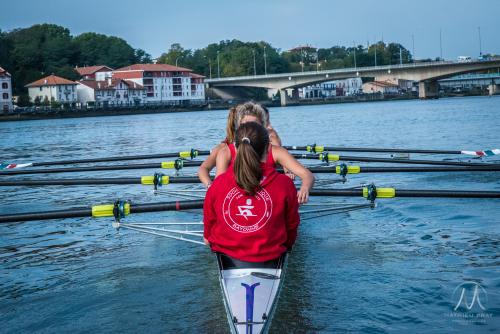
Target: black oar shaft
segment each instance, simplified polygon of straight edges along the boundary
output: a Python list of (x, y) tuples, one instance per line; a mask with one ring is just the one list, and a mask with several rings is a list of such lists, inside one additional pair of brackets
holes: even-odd
[[(438, 150), (416, 149), (409, 149), (387, 148), (372, 148), (350, 147), (325, 146), (321, 148), (325, 151), (350, 152), (359, 152), (382, 153), (406, 153), (429, 154), (448, 154), (452, 155), (457, 154), (462, 154), (462, 151), (454, 150)], [(308, 146), (285, 146), (283, 147), (289, 150), (308, 151)]]
[[(15, 180), (0, 180), (0, 186), (46, 186), (59, 185), (63, 186), (84, 185), (123, 185), (142, 184), (141, 178), (79, 178), (75, 179), (58, 179), (36, 180), (25, 179)], [(198, 177), (169, 177), (169, 183), (199, 183), (200, 181)]]
[[(395, 189), (395, 197), (425, 197), (448, 198), (500, 198), (500, 192), (496, 191), (472, 191), (450, 190), (401, 190)], [(310, 191), (310, 196), (343, 196), (354, 197), (363, 195), (363, 189), (314, 189)]]
[[(38, 220), (60, 219), (71, 218), (92, 217), (92, 208), (71, 208), (73, 209), (50, 211), (26, 213), (4, 215), (0, 215), (0, 223), (19, 222)], [(130, 204), (130, 213), (140, 213), (164, 211), (186, 210), (191, 209), (198, 209), (203, 208), (203, 200), (188, 200), (184, 201), (181, 201), (145, 204)]]
[[(77, 159), (56, 161), (38, 162), (33, 163), (32, 166), (41, 166), (58, 165), (73, 164), (86, 163), (109, 162), (116, 161), (139, 160), (151, 159), (164, 158), (179, 158), (180, 152), (176, 152), (174, 153), (166, 153), (152, 154), (142, 155), (120, 156), (105, 157), (99, 158)], [(198, 156), (206, 155), (210, 154), (210, 151), (195, 150)]]
[(170, 211), (178, 210), (199, 209), (203, 207), (204, 200), (190, 200), (192, 201), (187, 201), (169, 202), (161, 203), (141, 204), (131, 205), (131, 213), (145, 213), (149, 212)]
[(407, 167), (403, 166), (395, 167), (361, 167), (361, 173), (366, 173), (403, 172), (468, 172), (477, 171), (481, 172), (496, 171), (500, 171), (500, 166), (496, 165), (496, 166), (462, 167)]
[(26, 213), (3, 215), (0, 216), (0, 223), (16, 222), (20, 222), (38, 220), (61, 219), (69, 218), (90, 217), (92, 216), (92, 208), (73, 208), (75, 209), (61, 210), (38, 212)]
[[(337, 160), (340, 161), (370, 162), (392, 163), (401, 164), (415, 164), (438, 165), (461, 166), (469, 166), (473, 167), (488, 166), (500, 167), (500, 164), (475, 163), (448, 161), (425, 160), (403, 159), (396, 159), (384, 158), (372, 157), (344, 156), (340, 155)], [(316, 154), (292, 154), (295, 158), (300, 159), (320, 159), (320, 156)]]
[[(0, 171), (0, 175), (16, 175), (39, 174), (57, 173), (74, 172), (101, 171), (116, 170), (148, 169), (157, 168), (162, 168), (162, 163), (147, 163), (143, 164), (115, 165), (96, 166), (74, 167), (63, 168), (35, 169), (17, 169), (2, 171)], [(201, 165), (202, 161), (183, 161), (183, 167), (192, 167)]]

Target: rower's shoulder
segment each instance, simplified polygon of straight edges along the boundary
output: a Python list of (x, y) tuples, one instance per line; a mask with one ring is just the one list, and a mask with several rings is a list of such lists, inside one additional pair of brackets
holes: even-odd
[(225, 142), (222, 142), (218, 144), (212, 149), (212, 153), (213, 152), (217, 153), (218, 152), (228, 146), (227, 145)]

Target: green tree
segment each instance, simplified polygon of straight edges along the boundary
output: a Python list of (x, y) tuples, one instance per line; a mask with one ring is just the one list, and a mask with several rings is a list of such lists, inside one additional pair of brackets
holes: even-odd
[(191, 50), (187, 50), (182, 47), (179, 43), (174, 43), (167, 52), (162, 54), (158, 59), (157, 62), (163, 64), (177, 65), (180, 66), (186, 66), (186, 64), (192, 64), (191, 57)]
[[(136, 51), (124, 40), (117, 37), (90, 32), (88, 33), (84, 33), (74, 38), (74, 42), (79, 52), (79, 66), (106, 65), (115, 68), (126, 66), (139, 61), (136, 56)], [(140, 55), (143, 57), (146, 55)]]

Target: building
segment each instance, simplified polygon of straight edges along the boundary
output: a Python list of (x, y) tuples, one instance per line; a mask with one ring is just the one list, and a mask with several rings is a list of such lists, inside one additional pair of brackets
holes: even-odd
[(79, 79), (84, 80), (94, 80), (103, 81), (107, 79), (107, 78), (111, 78), (113, 69), (107, 66), (103, 65), (97, 65), (95, 66), (75, 67), (75, 71), (79, 74), (81, 78)]
[(362, 89), (363, 93), (368, 94), (378, 93), (387, 94), (398, 94), (399, 90), (399, 86), (396, 84), (390, 82), (382, 81), (372, 81), (374, 82), (369, 82), (362, 85)]
[(45, 103), (55, 102), (64, 103), (73, 103), (77, 102), (77, 93), (76, 89), (77, 83), (54, 75), (51, 75), (24, 86), (28, 88), (29, 97), (32, 102)]
[(441, 88), (446, 91), (464, 92), (469, 90), (476, 89), (486, 90), (491, 85), (500, 85), (500, 71), (495, 73), (474, 73), (464, 74), (445, 79), (439, 80), (438, 82)]
[(146, 89), (146, 102), (167, 103), (178, 104), (188, 102), (203, 102), (205, 99), (204, 76), (193, 73), (190, 69), (164, 64), (135, 64), (114, 70), (112, 73), (113, 77), (132, 81), (138, 83)]
[(144, 103), (146, 96), (146, 91), (143, 86), (133, 81), (116, 78), (110, 78), (100, 81), (96, 80), (82, 80), (77, 82), (77, 92), (78, 102), (85, 104), (93, 103), (98, 106), (135, 105), (139, 105)]
[(407, 92), (416, 91), (417, 85), (418, 87), (418, 82), (415, 82), (411, 80), (396, 78), (392, 78), (384, 81), (387, 82), (397, 85), (400, 92)]
[(8, 112), (13, 110), (12, 97), (12, 88), (11, 75), (7, 71), (0, 67), (0, 112)]
[(357, 94), (361, 92), (362, 88), (362, 82), (361, 78), (347, 78), (349, 79), (331, 81), (325, 82), (318, 84), (305, 87), (299, 89), (299, 98), (305, 99), (320, 98), (326, 98), (338, 96), (348, 96)]

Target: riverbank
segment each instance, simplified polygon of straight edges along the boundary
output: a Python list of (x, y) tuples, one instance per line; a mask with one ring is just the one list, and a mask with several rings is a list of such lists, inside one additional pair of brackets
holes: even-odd
[[(165, 106), (158, 105), (154, 106), (126, 107), (122, 107), (95, 109), (73, 109), (67, 110), (55, 109), (35, 110), (35, 111), (4, 114), (0, 114), (0, 122), (25, 121), (29, 120), (52, 119), (74, 118), (108, 116), (117, 116), (147, 114), (172, 113), (227, 109), (236, 104), (244, 102), (243, 100), (228, 100), (226, 101), (219, 101), (193, 106)], [(391, 95), (366, 94), (368, 95), (346, 96), (331, 98), (322, 98), (302, 100), (298, 101), (294, 100), (289, 100), (288, 106), (298, 106), (334, 104), (372, 102), (410, 100), (419, 99), (415, 94)], [(281, 107), (279, 101), (261, 101), (262, 104), (268, 107)], [(447, 94), (439, 97), (463, 97), (465, 94)]]

